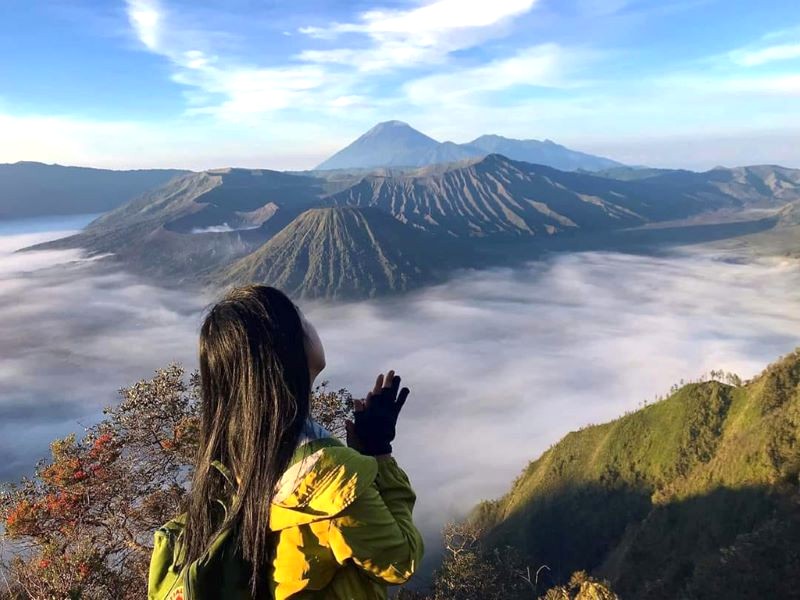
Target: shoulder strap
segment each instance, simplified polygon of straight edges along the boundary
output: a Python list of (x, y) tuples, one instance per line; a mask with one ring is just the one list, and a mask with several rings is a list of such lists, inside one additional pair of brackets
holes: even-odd
[(211, 461), (211, 466), (217, 469), (223, 476), (231, 486), (236, 487), (235, 480), (229, 468), (222, 463), (218, 460)]

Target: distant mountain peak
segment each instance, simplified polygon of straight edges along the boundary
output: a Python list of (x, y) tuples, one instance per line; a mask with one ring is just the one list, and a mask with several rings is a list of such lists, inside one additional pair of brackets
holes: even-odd
[(387, 120), (389, 121), (384, 121), (377, 124), (367, 132), (376, 132), (381, 131), (392, 128), (404, 128), (415, 129), (406, 122), (399, 120)]
[(316, 167), (319, 170), (385, 167), (416, 167), (439, 162), (448, 162), (468, 157), (458, 146), (456, 153), (451, 150), (444, 153), (444, 161), (434, 157), (442, 145), (436, 140), (424, 134), (402, 121), (394, 120), (377, 124), (350, 144)]
[(491, 153), (486, 155), (475, 160), (473, 164), (475, 165), (494, 166), (504, 164), (508, 164), (512, 160), (500, 153)]
[(514, 139), (495, 134), (482, 135), (468, 143), (440, 142), (415, 129), (406, 122), (398, 120), (390, 120), (377, 124), (353, 142), (316, 167), (319, 170), (342, 170), (384, 168), (418, 168), (479, 158), (492, 153), (502, 154), (513, 160), (541, 164), (562, 170), (580, 170), (595, 171), (623, 166), (612, 160), (572, 150), (550, 140)]
[(482, 140), (509, 140), (510, 138), (497, 134), (484, 134), (476, 138), (472, 142), (468, 142), (471, 144), (474, 142), (478, 142)]

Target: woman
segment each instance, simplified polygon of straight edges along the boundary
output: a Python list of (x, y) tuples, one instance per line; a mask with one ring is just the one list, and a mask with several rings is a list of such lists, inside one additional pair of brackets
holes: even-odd
[[(409, 391), (392, 372), (380, 377), (366, 399), (355, 403), (355, 420), (347, 423), (349, 448), (344, 446), (309, 418), (309, 403), (314, 380), (325, 367), (324, 349), (314, 328), (284, 294), (273, 288), (256, 285), (235, 289), (209, 311), (200, 332), (200, 369), (202, 411), (200, 445), (187, 514), (170, 533), (178, 532), (175, 556), (180, 555), (181, 583), (165, 595), (164, 573), (172, 567), (155, 566), (159, 538), (150, 571), (151, 598), (232, 598), (232, 585), (244, 590), (235, 597), (288, 599), (386, 599), (386, 585), (406, 582), (420, 562), (423, 549), (421, 537), (411, 520), (415, 496), (407, 477), (390, 455), (396, 420)], [(224, 566), (208, 566), (215, 560)]]

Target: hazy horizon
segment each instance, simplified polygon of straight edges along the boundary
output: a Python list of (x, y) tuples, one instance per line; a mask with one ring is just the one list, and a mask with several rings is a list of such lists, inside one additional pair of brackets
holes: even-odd
[[(800, 154), (795, 152), (795, 140), (800, 138), (800, 128), (796, 135), (780, 132), (776, 134), (778, 139), (784, 140), (789, 153), (785, 155), (789, 162), (769, 160), (773, 156), (782, 154), (771, 154), (772, 150), (765, 151), (761, 149), (770, 146), (769, 141), (739, 140), (740, 145), (729, 140), (725, 141), (728, 156), (742, 156), (741, 160), (726, 163), (711, 156), (691, 165), (681, 161), (691, 149), (692, 140), (684, 139), (674, 140), (665, 146), (674, 157), (661, 163), (649, 162), (646, 157), (654, 154), (645, 142), (638, 141), (637, 149), (619, 153), (614, 151), (607, 152), (564, 142), (560, 140), (552, 140), (571, 149), (613, 159), (630, 166), (670, 169), (681, 169), (700, 172), (712, 170), (719, 167), (726, 168), (766, 165), (800, 169)], [(320, 163), (353, 141), (354, 138), (343, 142), (326, 154), (320, 154), (301, 166), (297, 163), (282, 167), (264, 163), (252, 158), (243, 158), (239, 163), (204, 163), (193, 166), (179, 163), (105, 164), (102, 160), (92, 163), (49, 162), (35, 159), (10, 160), (1, 164), (34, 163), (55, 166), (123, 171), (127, 170), (172, 169), (198, 172), (230, 168), (284, 171), (311, 171)], [(759, 147), (752, 155), (756, 160), (748, 161), (742, 149), (748, 150), (751, 143)], [(618, 140), (607, 145), (611, 149), (624, 147), (624, 143)], [(457, 143), (466, 143), (475, 138), (455, 141)], [(455, 140), (436, 140), (442, 142)], [(502, 136), (512, 138), (515, 136)]]
[[(708, 171), (718, 167), (731, 168), (761, 165), (769, 165), (800, 169), (800, 158), (795, 151), (795, 142), (800, 136), (800, 128), (797, 133), (775, 132), (775, 140), (750, 138), (719, 140), (726, 149), (717, 160), (712, 156), (695, 163), (684, 162), (688, 151), (698, 143), (698, 139), (680, 138), (663, 141), (664, 147), (673, 158), (662, 158), (663, 162), (648, 160), (648, 156), (658, 157), (658, 152), (643, 141), (638, 141), (628, 149), (624, 149), (624, 142), (606, 142), (599, 146), (581, 146), (579, 141), (574, 144), (560, 138), (553, 141), (572, 150), (603, 156), (631, 166), (664, 169), (682, 169), (701, 172)], [(2, 162), (0, 164), (38, 163), (50, 166), (72, 167), (120, 171), (158, 169), (175, 169), (198, 172), (219, 169), (262, 169), (278, 171), (309, 171), (353, 141), (355, 137), (330, 148), (330, 152), (317, 154), (300, 162), (291, 162), (281, 166), (282, 160), (278, 159), (274, 165), (252, 157), (244, 157), (234, 163), (218, 162), (187, 163), (151, 162), (145, 158), (145, 162), (133, 161), (127, 164), (107, 164), (102, 158), (90, 163), (76, 163), (40, 160), (36, 158), (24, 158)], [(437, 140), (442, 142), (449, 141), (464, 144), (475, 138), (460, 140)], [(745, 155), (756, 147), (751, 156), (756, 160), (749, 160)], [(778, 152), (772, 144), (777, 140)], [(488, 135), (501, 135), (491, 132), (484, 132)], [(502, 137), (516, 138), (511, 134)], [(725, 162), (726, 157), (734, 162)]]

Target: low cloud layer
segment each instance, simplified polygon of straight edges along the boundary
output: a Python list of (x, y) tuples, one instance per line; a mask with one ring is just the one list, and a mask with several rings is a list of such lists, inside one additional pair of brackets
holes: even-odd
[(73, 431), (78, 432), (99, 417), (104, 406), (116, 402), (118, 388), (150, 375), (153, 370), (173, 360), (193, 364), (196, 352), (194, 342), (198, 326), (197, 315), (207, 303), (205, 299), (154, 287), (124, 273), (99, 271), (77, 251), (50, 251), (13, 254), (13, 250), (54, 237), (53, 232), (0, 236), (0, 312), (3, 322), (0, 335), (0, 481), (31, 471), (36, 460), (46, 454), (48, 441)]
[[(466, 272), (447, 284), (393, 300), (336, 305), (306, 304), (304, 309), (319, 330), (327, 351), (329, 367), (323, 377), (360, 395), (378, 373), (394, 367), (413, 390), (399, 428), (396, 453), (419, 490), (419, 521), (428, 531), (471, 507), (476, 501), (502, 494), (525, 464), (567, 432), (589, 423), (609, 420), (668, 389), (671, 384), (720, 367), (748, 377), (800, 343), (800, 270), (796, 263), (766, 262), (747, 264), (696, 254), (657, 258), (607, 253), (560, 255), (524, 269)], [(48, 441), (96, 419), (102, 406), (115, 400), (115, 391), (174, 359), (193, 367), (200, 314), (209, 299), (156, 288), (120, 272), (100, 272), (76, 253), (10, 254), (42, 233), (0, 237), (0, 307), (5, 321), (0, 331), (0, 479), (19, 476), (45, 453)]]
[(612, 419), (665, 391), (674, 383), (720, 368), (749, 377), (800, 343), (800, 267), (789, 263), (740, 264), (694, 255), (658, 258), (606, 253), (563, 255), (525, 269), (469, 273), (446, 285), (394, 302), (310, 309), (328, 350), (330, 379), (361, 393), (372, 372), (395, 368), (413, 390), (404, 413), (395, 450), (421, 490), (421, 518), (429, 526), (469, 509), (477, 500), (500, 496), (526, 464), (572, 429)]

